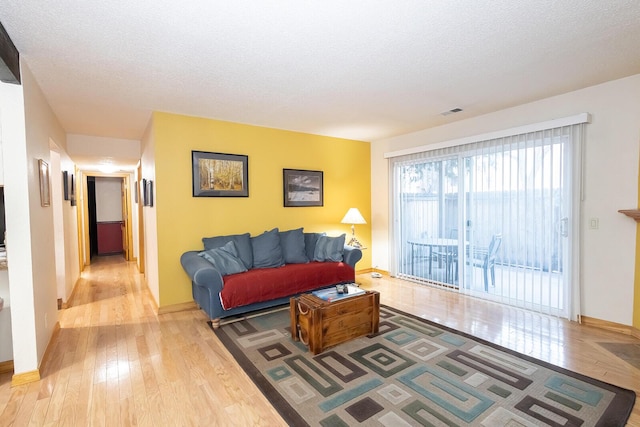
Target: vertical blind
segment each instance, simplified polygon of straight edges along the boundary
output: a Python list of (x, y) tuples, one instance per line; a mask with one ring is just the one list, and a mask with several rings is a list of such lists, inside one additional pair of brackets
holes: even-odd
[(580, 185), (582, 141), (586, 119), (578, 123), (520, 133), (390, 157), (391, 200), (392, 212), (391, 273), (396, 276), (437, 286), (444, 286), (468, 294), (567, 318), (575, 318), (579, 312), (579, 288), (572, 288), (571, 284), (580, 282), (578, 277), (572, 278), (577, 258)]

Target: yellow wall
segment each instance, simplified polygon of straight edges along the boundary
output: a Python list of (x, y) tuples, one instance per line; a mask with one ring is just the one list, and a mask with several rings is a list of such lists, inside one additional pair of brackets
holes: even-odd
[[(191, 285), (179, 262), (180, 255), (185, 251), (202, 249), (202, 237), (249, 232), (253, 235), (277, 227), (281, 230), (304, 227), (305, 231), (323, 231), (331, 235), (350, 234), (350, 226), (339, 222), (350, 207), (358, 207), (369, 224), (356, 226), (356, 233), (363, 245), (370, 247), (371, 238), (370, 229), (370, 144), (366, 142), (340, 139), (200, 118), (163, 113), (154, 113), (153, 122), (155, 138), (155, 180), (158, 247), (159, 307), (192, 301)], [(191, 150), (247, 155), (249, 197), (192, 197)], [(324, 172), (324, 207), (283, 207), (283, 168), (294, 169), (319, 170)], [(358, 270), (371, 268), (371, 250), (363, 250), (363, 258), (357, 265)]]

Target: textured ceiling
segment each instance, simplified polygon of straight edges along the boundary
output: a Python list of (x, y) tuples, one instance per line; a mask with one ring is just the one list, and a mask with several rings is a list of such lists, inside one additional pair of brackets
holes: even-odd
[[(157, 110), (368, 141), (410, 132), (516, 105), (630, 75), (640, 73), (640, 2), (636, 0), (488, 0), (314, 1), (294, 0), (234, 1), (191, 0), (81, 1), (1, 0), (0, 20), (40, 85), (67, 133), (139, 140), (153, 110)], [(464, 112), (444, 117), (439, 113), (459, 106)]]

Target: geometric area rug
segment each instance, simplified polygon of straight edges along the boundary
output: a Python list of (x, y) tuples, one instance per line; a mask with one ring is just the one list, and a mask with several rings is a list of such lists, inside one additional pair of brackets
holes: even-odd
[(379, 333), (355, 339), (328, 349), (314, 356), (302, 344), (291, 339), (288, 305), (276, 311), (221, 326), (215, 333), (249, 376), (289, 425), (296, 426), (479, 426), (624, 426), (635, 403), (635, 393), (515, 352), (463, 333), (383, 305), (380, 310)]

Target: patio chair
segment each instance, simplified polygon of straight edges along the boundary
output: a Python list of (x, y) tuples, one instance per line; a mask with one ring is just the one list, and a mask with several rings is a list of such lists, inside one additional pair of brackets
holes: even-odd
[(484, 277), (484, 282), (485, 292), (488, 292), (488, 287), (489, 283), (488, 276), (489, 270), (491, 273), (491, 283), (492, 287), (495, 287), (495, 262), (498, 250), (501, 244), (502, 238), (502, 234), (494, 234), (488, 248), (486, 251), (480, 250), (474, 251), (473, 258), (470, 259), (470, 264), (475, 267), (480, 267), (483, 269)]

